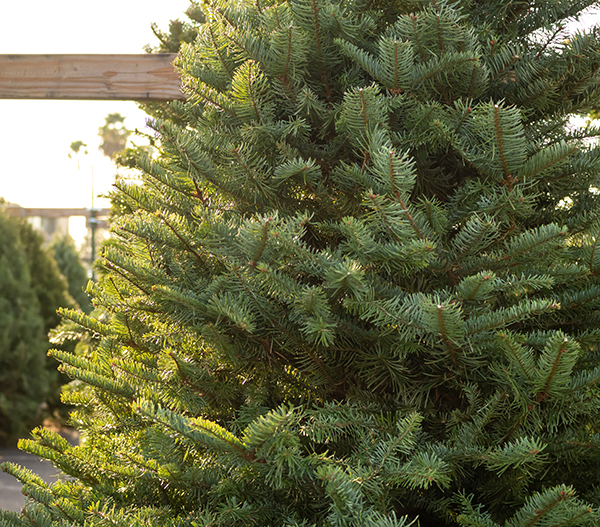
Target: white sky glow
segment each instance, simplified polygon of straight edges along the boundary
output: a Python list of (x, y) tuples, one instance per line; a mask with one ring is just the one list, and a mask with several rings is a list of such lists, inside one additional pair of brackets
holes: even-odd
[[(147, 115), (133, 102), (112, 101), (4, 100), (0, 100), (0, 197), (25, 207), (91, 207), (93, 174), (94, 195), (108, 192), (114, 177), (115, 167), (98, 149), (100, 142), (97, 133), (109, 113), (119, 113), (126, 117), (125, 124), (129, 129), (144, 129)], [(167, 31), (170, 19), (186, 20), (184, 13), (190, 4), (189, 0), (104, 0), (100, 2), (85, 0), (29, 0), (23, 3), (4, 0), (0, 2), (0, 54), (144, 53), (144, 45), (156, 46), (158, 42), (151, 29), (153, 21), (162, 30)], [(80, 140), (88, 145), (88, 156), (82, 156), (79, 170), (75, 159), (69, 159), (70, 143)], [(107, 201), (96, 197), (93, 206), (107, 206)]]

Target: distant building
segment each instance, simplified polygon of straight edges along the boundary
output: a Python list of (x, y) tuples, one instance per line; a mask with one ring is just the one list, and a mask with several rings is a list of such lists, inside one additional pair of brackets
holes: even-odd
[[(79, 248), (81, 260), (87, 268), (89, 276), (94, 278), (92, 263), (96, 256), (96, 247), (98, 242), (107, 237), (108, 233), (107, 218), (111, 209), (106, 208), (100, 209), (74, 208), (25, 208), (18, 205), (8, 204), (5, 209), (14, 217), (24, 217), (35, 229), (44, 234), (47, 242), (55, 235), (61, 235), (68, 234), (72, 236)], [(85, 229), (79, 229), (75, 232), (70, 232), (70, 218), (85, 218)]]

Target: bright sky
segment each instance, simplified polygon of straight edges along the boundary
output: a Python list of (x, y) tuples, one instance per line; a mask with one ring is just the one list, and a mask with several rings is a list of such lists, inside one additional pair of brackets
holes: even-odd
[[(125, 124), (129, 129), (144, 128), (146, 116), (134, 102), (103, 101), (0, 100), (0, 197), (25, 207), (91, 207), (93, 173), (94, 194), (109, 191), (115, 172), (114, 167), (98, 148), (100, 141), (97, 133), (107, 114), (117, 112), (126, 117)], [(151, 30), (151, 25), (154, 21), (161, 30), (168, 31), (169, 20), (186, 19), (184, 12), (190, 4), (189, 0), (103, 0), (99, 2), (84, 0), (29, 0), (21, 2), (2, 0), (0, 4), (0, 54), (121, 53), (143, 53), (145, 44), (156, 46), (158, 42)], [(82, 158), (81, 167), (78, 171), (77, 161), (68, 157), (71, 143), (80, 140), (87, 144), (90, 153)], [(93, 206), (107, 206), (107, 201), (96, 198)]]

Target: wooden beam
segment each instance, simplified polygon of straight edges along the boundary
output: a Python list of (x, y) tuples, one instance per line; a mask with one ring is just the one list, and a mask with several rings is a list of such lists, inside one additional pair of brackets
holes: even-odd
[(114, 54), (110, 55), (0, 55), (0, 99), (66, 99), (99, 100), (166, 101), (186, 98), (181, 89), (181, 80), (172, 63), (177, 54)]
[[(20, 217), (31, 217), (54, 218), (62, 218), (74, 216), (84, 216), (89, 219), (91, 217), (91, 213), (90, 209), (84, 208), (27, 208), (11, 205), (7, 205), (6, 210), (11, 216)], [(96, 209), (96, 217), (106, 217), (110, 212), (110, 208)]]

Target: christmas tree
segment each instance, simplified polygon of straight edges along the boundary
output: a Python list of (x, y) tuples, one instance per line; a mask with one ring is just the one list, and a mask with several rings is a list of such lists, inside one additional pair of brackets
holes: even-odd
[(47, 346), (44, 342), (43, 326), (44, 322), (33, 286), (26, 253), (19, 236), (19, 224), (7, 215), (4, 210), (0, 209), (0, 445), (14, 444), (17, 438), (26, 435), (30, 428), (41, 421), (40, 406), (48, 393), (51, 372), (45, 368)]
[(69, 293), (82, 311), (89, 314), (92, 310), (92, 306), (89, 297), (85, 292), (88, 280), (88, 276), (72, 237), (69, 234), (56, 236), (52, 239), (50, 249), (56, 263), (61, 274), (64, 276), (67, 283)]
[(139, 159), (141, 183), (117, 184), (113, 239), (104, 245), (102, 276), (89, 289), (97, 309), (92, 316), (65, 310), (64, 317), (87, 334), (88, 346), (80, 353), (53, 352), (72, 379), (65, 401), (78, 407), (71, 420), (83, 435), (78, 448), (40, 428), (20, 447), (52, 461), (71, 478), (50, 487), (23, 469), (5, 463), (2, 468), (22, 480), (30, 501), (21, 515), (4, 513), (0, 525), (355, 526), (577, 526), (600, 522), (600, 392), (600, 195), (597, 127), (574, 127), (571, 117), (599, 106), (599, 30), (569, 32), (566, 25), (594, 1), (387, 1), (382, 0), (226, 2), (208, 0), (190, 10), (198, 24), (195, 42), (183, 45), (177, 61), (188, 97), (153, 123), (161, 148), (159, 157)]
[(24, 220), (11, 217), (0, 199), (0, 446), (14, 446), (19, 437), (27, 436), (32, 427), (42, 422), (48, 415), (54, 399), (58, 400), (60, 391), (55, 361), (47, 358), (45, 353), (49, 350), (48, 332), (61, 321), (55, 310), (61, 307), (73, 307), (75, 303), (68, 293), (64, 277), (60, 274), (55, 260), (43, 244), (43, 237)]

